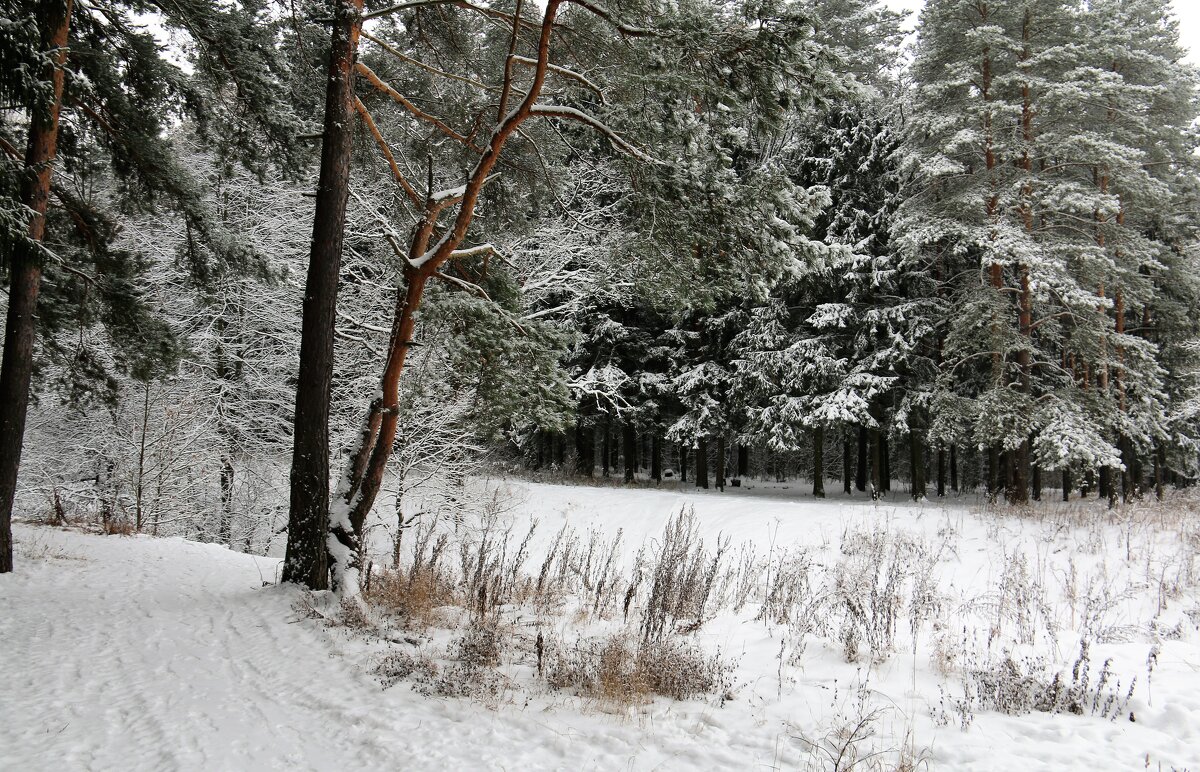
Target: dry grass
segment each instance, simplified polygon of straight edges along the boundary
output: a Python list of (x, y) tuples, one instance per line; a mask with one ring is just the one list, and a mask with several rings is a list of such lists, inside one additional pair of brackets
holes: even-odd
[(389, 569), (373, 573), (369, 587), (364, 588), (363, 597), (368, 603), (384, 612), (399, 617), (404, 624), (422, 629), (440, 624), (438, 609), (457, 604), (461, 599), (460, 589), (450, 577), (435, 567), (423, 566), (408, 571)]
[(729, 691), (732, 666), (716, 655), (710, 655), (681, 637), (669, 636), (652, 640), (638, 639), (626, 631), (611, 636), (578, 641), (570, 647), (551, 647), (546, 681), (555, 688), (570, 689), (580, 696), (594, 700), (606, 708), (622, 711), (630, 707), (646, 704), (656, 695), (681, 700)]

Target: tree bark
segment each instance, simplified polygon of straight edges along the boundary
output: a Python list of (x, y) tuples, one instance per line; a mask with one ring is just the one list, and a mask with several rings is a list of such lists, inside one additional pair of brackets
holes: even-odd
[(662, 441), (658, 434), (654, 433), (651, 437), (651, 478), (657, 483), (661, 483), (663, 466), (662, 461)]
[(602, 430), (603, 431), (601, 453), (602, 476), (606, 478), (610, 476), (610, 471), (612, 436), (610, 421), (606, 420)]
[(622, 480), (626, 483), (634, 482), (636, 470), (636, 445), (637, 437), (633, 426), (626, 422), (622, 427), (622, 438), (624, 471)]
[(725, 434), (723, 433), (717, 438), (717, 445), (715, 477), (715, 481), (717, 490), (723, 492), (725, 486), (727, 459)]
[(989, 499), (994, 500), (998, 492), (1000, 485), (999, 452), (995, 446), (989, 446), (987, 453), (987, 484), (986, 491)]
[(937, 497), (944, 498), (946, 494), (946, 452), (944, 446), (939, 444), (937, 452)]
[(880, 460), (881, 477), (880, 481), (881, 485), (881, 490), (886, 493), (892, 491), (890, 486), (891, 480), (890, 453), (889, 444), (886, 431), (880, 429), (879, 436)]
[(707, 438), (699, 438), (698, 445), (695, 456), (695, 483), (696, 487), (706, 489), (709, 487), (708, 471), (708, 457)]
[(926, 485), (924, 468), (923, 447), (921, 437), (916, 431), (911, 431), (909, 444), (910, 450), (911, 482), (911, 495), (915, 502), (926, 498)]
[(339, 0), (335, 14), (327, 74), (323, 140), (310, 255), (303, 308), (300, 357), (297, 384), (287, 549), (282, 577), (285, 582), (296, 582), (315, 590), (328, 589), (329, 462), (328, 427), (332, 374), (336, 299), (342, 252), (353, 140), (354, 92), (354, 63), (361, 21), (362, 0)]
[(48, 70), (37, 74), (51, 81), (51, 99), (47, 105), (33, 105), (19, 199), (31, 214), (27, 230), (27, 239), (13, 242), (9, 263), (10, 285), (2, 364), (0, 368), (0, 573), (12, 572), (13, 562), (11, 522), (28, 408), (36, 327), (36, 316), (42, 269), (41, 243), (44, 239), (47, 208), (57, 144), (72, 7), (72, 0), (42, 0), (36, 4), (35, 18), (38, 23), (41, 51), (51, 56)]
[(960, 490), (959, 486), (957, 454), (956, 446), (952, 444), (949, 450), (950, 480), (951, 491), (958, 494)]
[(576, 458), (576, 472), (583, 476), (592, 477), (594, 472), (595, 453), (594, 442), (594, 430), (590, 427), (584, 427), (580, 420), (576, 425), (575, 430)]
[(1067, 502), (1070, 500), (1070, 492), (1072, 485), (1070, 471), (1067, 469), (1062, 469), (1062, 501)]
[(857, 466), (855, 484), (856, 489), (860, 492), (865, 492), (867, 487), (868, 479), (868, 430), (864, 427), (859, 427), (857, 439)]
[(737, 477), (743, 478), (749, 475), (749, 448), (742, 444), (737, 445)]
[(852, 465), (850, 443), (847, 433), (843, 430), (842, 435), (843, 462), (842, 469), (843, 493), (848, 496), (852, 494)]
[(1156, 448), (1154, 456), (1154, 464), (1153, 468), (1155, 492), (1156, 499), (1162, 501), (1164, 497), (1164, 477), (1163, 472), (1165, 464), (1165, 449), (1160, 443)]
[(882, 455), (880, 437), (880, 431), (876, 429), (869, 429), (870, 468), (871, 490), (872, 499), (877, 500), (882, 498), (884, 491), (882, 487)]
[(682, 444), (679, 447), (679, 457), (680, 479), (681, 483), (686, 483), (688, 475), (687, 474), (689, 464), (688, 457), (688, 448)]
[(813, 494), (815, 498), (825, 498), (824, 485), (823, 447), (824, 441), (824, 429), (821, 425), (813, 428)]

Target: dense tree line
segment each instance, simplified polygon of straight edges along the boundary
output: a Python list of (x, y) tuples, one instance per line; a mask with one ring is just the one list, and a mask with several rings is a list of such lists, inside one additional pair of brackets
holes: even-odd
[(929, 0), (906, 58), (900, 17), (873, 0), (444, 2), (190, 3), (0, 0), (0, 264), (9, 284), (0, 398), (0, 571), (10, 570), (12, 507), (68, 518), (74, 511), (261, 551), (287, 538), (286, 578), (315, 587), (352, 585), (369, 529), (385, 527), (396, 541), (412, 512), (460, 505), (464, 480), (488, 458), (585, 476), (684, 481), (723, 489), (751, 475), (810, 478), (816, 496), (837, 479), (845, 492), (881, 496), (900, 480), (915, 499), (973, 488), (1020, 503), (1049, 489), (1118, 501), (1194, 480), (1200, 460), (1200, 281), (1196, 256), (1195, 73), (1186, 65), (1166, 0), (1123, 2)]

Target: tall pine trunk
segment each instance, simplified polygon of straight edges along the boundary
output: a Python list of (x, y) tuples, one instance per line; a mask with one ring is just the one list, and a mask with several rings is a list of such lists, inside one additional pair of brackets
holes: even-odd
[(715, 482), (717, 490), (723, 492), (725, 486), (727, 459), (725, 434), (723, 432), (717, 439), (716, 465), (715, 474)]
[(288, 539), (282, 579), (319, 590), (328, 588), (329, 461), (328, 428), (332, 375), (336, 300), (344, 237), (346, 204), (348, 200), (354, 117), (354, 64), (361, 21), (362, 0), (336, 0), (326, 84), (326, 96), (322, 148), (311, 248), (304, 298), (294, 426), (294, 442), (290, 486)]
[(843, 492), (848, 496), (852, 494), (852, 465), (850, 444), (848, 434), (844, 430), (842, 433), (842, 443), (843, 457), (842, 470)]
[(944, 498), (946, 494), (946, 453), (944, 445), (939, 444), (937, 452), (937, 497)]
[(661, 483), (663, 467), (662, 458), (662, 441), (658, 434), (654, 433), (651, 438), (651, 465), (650, 470), (651, 478), (657, 483)]
[(582, 419), (576, 424), (575, 431), (576, 461), (576, 473), (583, 476), (592, 477), (594, 470), (595, 453), (594, 442), (594, 429), (590, 427), (584, 427)]
[(708, 457), (707, 438), (699, 438), (698, 445), (695, 455), (695, 483), (696, 487), (706, 489), (709, 487), (708, 473)]
[(823, 448), (824, 442), (824, 427), (818, 426), (813, 429), (813, 495), (817, 498), (825, 498), (824, 484)]
[(857, 438), (857, 465), (855, 483), (855, 488), (860, 492), (865, 492), (867, 488), (869, 472), (868, 469), (868, 430), (864, 427), (859, 427)]
[(870, 470), (871, 496), (876, 500), (882, 498), (884, 491), (882, 485), (882, 458), (880, 430), (872, 428), (869, 432)]
[(10, 284), (2, 364), (0, 368), (0, 573), (12, 572), (13, 562), (11, 522), (28, 408), (36, 325), (37, 304), (42, 272), (40, 245), (44, 238), (53, 164), (56, 153), (72, 7), (72, 0), (43, 0), (35, 4), (41, 51), (52, 55), (47, 70), (37, 74), (51, 81), (51, 98), (48, 104), (33, 106), (19, 199), (30, 213), (26, 240), (13, 242), (9, 264)]
[(891, 480), (890, 449), (886, 430), (881, 429), (879, 435), (880, 461), (880, 478), (881, 490), (886, 493), (892, 491), (890, 486)]
[(914, 430), (910, 435), (910, 440), (911, 494), (915, 502), (926, 498), (926, 486), (923, 448), (921, 436)]
[(625, 423), (622, 428), (622, 448), (624, 469), (623, 480), (626, 483), (634, 482), (636, 470), (636, 436), (634, 428), (631, 424)]
[(960, 490), (959, 485), (958, 468), (957, 451), (956, 446), (952, 444), (949, 449), (950, 483), (951, 491), (957, 494)]

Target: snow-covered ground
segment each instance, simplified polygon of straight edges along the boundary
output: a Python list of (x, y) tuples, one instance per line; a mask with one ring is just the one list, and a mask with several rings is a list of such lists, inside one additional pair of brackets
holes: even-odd
[[(0, 689), (0, 769), (767, 769), (829, 769), (846, 727), (870, 716), (856, 749), (863, 769), (895, 762), (904, 746), (928, 769), (1200, 769), (1200, 507), (1187, 500), (1110, 515), (1097, 505), (1048, 505), (1021, 516), (980, 506), (813, 501), (791, 488), (701, 493), (550, 485), (508, 481), (490, 485), (517, 542), (538, 519), (527, 564), (534, 571), (561, 525), (610, 537), (620, 528), (627, 569), (640, 547), (653, 554), (668, 518), (693, 507), (700, 533), (712, 547), (721, 533), (755, 550), (765, 569), (743, 606), (715, 608), (691, 638), (734, 664), (728, 694), (680, 702), (662, 699), (618, 714), (538, 682), (529, 663), (516, 655), (502, 666), (513, 686), (487, 701), (422, 696), (404, 681), (383, 689), (373, 671), (385, 642), (313, 618), (297, 589), (273, 586), (279, 562), (178, 539), (108, 537), (29, 525), (16, 526), (18, 573), (0, 577), (0, 652), (6, 674)], [(1116, 721), (1092, 711), (1009, 715), (979, 707), (956, 710), (967, 671), (984, 669), (1008, 651), (1019, 663), (1033, 657), (1070, 675), (1082, 634), (1090, 638), (1090, 683), (1095, 685), (1105, 658), (1121, 683)], [(906, 561), (894, 643), (875, 656), (862, 640), (858, 661), (848, 663), (832, 583), (872, 576), (882, 566), (861, 562), (863, 555)], [(813, 585), (807, 600), (786, 623), (761, 618), (762, 597), (774, 571), (803, 565)], [(581, 621), (532, 619), (560, 635)], [(1131, 701), (1123, 705), (1127, 684), (1138, 677)], [(799, 618), (806, 607), (821, 619)]]

